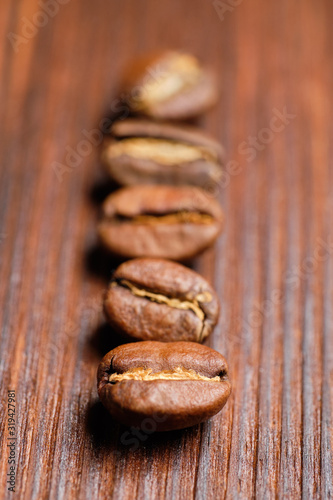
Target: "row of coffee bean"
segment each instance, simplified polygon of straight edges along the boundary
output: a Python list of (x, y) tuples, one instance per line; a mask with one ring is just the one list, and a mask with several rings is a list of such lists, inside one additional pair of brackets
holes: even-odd
[(221, 410), (231, 393), (227, 364), (222, 354), (200, 344), (212, 331), (218, 320), (219, 306), (216, 293), (203, 277), (176, 261), (185, 261), (199, 254), (214, 243), (223, 227), (223, 213), (218, 203), (207, 191), (221, 174), (223, 150), (217, 142), (193, 127), (177, 125), (155, 120), (188, 119), (204, 111), (217, 100), (216, 83), (212, 73), (200, 65), (196, 58), (185, 53), (168, 52), (136, 64), (126, 79), (127, 104), (131, 111), (147, 118), (129, 118), (114, 123), (103, 152), (103, 160), (112, 179), (123, 187), (105, 199), (98, 231), (101, 242), (111, 253), (131, 260), (121, 264), (114, 273), (104, 301), (105, 313), (113, 328), (125, 338), (136, 342), (119, 346), (104, 357), (98, 369), (98, 391), (102, 402), (114, 417), (128, 425), (137, 425), (149, 419), (155, 430), (177, 429), (200, 423)]

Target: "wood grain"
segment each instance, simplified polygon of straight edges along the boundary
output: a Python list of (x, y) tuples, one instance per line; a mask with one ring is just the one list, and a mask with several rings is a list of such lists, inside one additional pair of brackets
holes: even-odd
[[(26, 20), (36, 24), (41, 7), (39, 0), (3, 1), (0, 8), (1, 126), (0, 210), (1, 438), (0, 498), (40, 499), (73, 498), (155, 499), (274, 498), (333, 498), (333, 308), (333, 166), (332, 161), (333, 65), (332, 2), (303, 0), (216, 2), (197, 0), (176, 2), (77, 0), (55, 2), (58, 8), (34, 34), (24, 38)], [(228, 358), (233, 386), (232, 396), (224, 410), (207, 423), (181, 432), (147, 435), (128, 444), (128, 430), (112, 420), (98, 402), (95, 377), (99, 359), (118, 341), (104, 324), (100, 296), (116, 263), (103, 254), (97, 246), (95, 230), (99, 204), (109, 189), (99, 164), (99, 148), (95, 145), (68, 163), (68, 152), (82, 148), (82, 140), (119, 106), (117, 92), (122, 70), (130, 60), (149, 51), (171, 47), (189, 50), (217, 68), (221, 90), (220, 104), (199, 122), (225, 145), (228, 161), (224, 180), (216, 190), (227, 217), (226, 229), (215, 246), (195, 262), (193, 266), (215, 285), (221, 301), (223, 315), (208, 343)], [(7, 389), (16, 390), (16, 493), (7, 491)], [(8, 36), (12, 32), (23, 37), (16, 49)], [(54, 162), (67, 166), (60, 176)], [(280, 119), (283, 110), (292, 117)]]

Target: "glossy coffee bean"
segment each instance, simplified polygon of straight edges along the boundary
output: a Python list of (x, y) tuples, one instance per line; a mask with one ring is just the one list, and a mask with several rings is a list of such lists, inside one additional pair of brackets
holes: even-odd
[(109, 322), (120, 333), (135, 340), (156, 340), (165, 342), (176, 341), (186, 341), (201, 342), (209, 335), (216, 324), (218, 319), (219, 308), (216, 293), (202, 276), (182, 265), (168, 260), (147, 258), (130, 260), (120, 265), (113, 275), (112, 280), (105, 296), (104, 309)]
[(217, 85), (215, 75), (210, 69), (204, 68), (194, 56), (183, 52), (169, 51), (150, 56), (132, 63), (124, 79), (123, 95), (126, 95), (126, 101), (132, 112), (146, 115), (157, 119), (174, 120), (183, 120), (197, 116), (204, 112), (217, 102), (218, 96)]
[(185, 428), (203, 422), (220, 411), (226, 403), (231, 391), (226, 360), (220, 353), (208, 347), (192, 342), (178, 342), (164, 343), (147, 341), (122, 345), (109, 352), (100, 363), (98, 371), (98, 393), (103, 404), (113, 416), (123, 424), (131, 426), (149, 426), (151, 431), (161, 431)]
[(102, 219), (98, 227), (98, 232), (102, 243), (113, 253), (127, 258), (144, 257), (156, 257), (182, 261), (194, 257), (213, 244), (222, 230), (223, 220), (223, 213), (217, 201), (204, 191), (198, 188), (186, 186), (181, 187), (161, 186), (136, 186), (121, 189), (110, 195), (104, 202)]
[(196, 185), (208, 189), (219, 181), (222, 171), (223, 149), (219, 143), (195, 128), (191, 127), (186, 127), (135, 119), (130, 119), (116, 122), (111, 129), (112, 138), (107, 141), (102, 157), (108, 172), (113, 179), (121, 185), (154, 184), (185, 185)]

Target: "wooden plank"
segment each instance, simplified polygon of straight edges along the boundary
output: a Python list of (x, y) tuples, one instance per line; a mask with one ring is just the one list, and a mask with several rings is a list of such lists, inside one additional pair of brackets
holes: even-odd
[[(332, 17), (332, 2), (291, 1), (207, 2), (199, 0), (157, 3), (152, 0), (69, 1), (57, 4), (58, 10), (15, 50), (7, 34), (23, 34), (27, 21), (35, 25), (41, 13), (40, 1), (3, 2), (0, 8), (1, 66), (0, 271), (0, 321), (1, 453), (0, 470), (1, 498), (113, 498), (117, 499), (310, 498), (331, 498), (333, 490), (333, 388), (332, 301), (333, 297), (332, 170)], [(121, 72), (130, 60), (149, 51), (171, 47), (188, 50), (214, 66), (219, 74), (221, 95), (219, 105), (198, 122), (225, 145), (228, 162), (224, 180), (215, 190), (226, 213), (226, 228), (215, 247), (196, 260), (192, 266), (213, 283), (223, 306), (219, 324), (207, 343), (227, 356), (234, 390), (225, 409), (208, 422), (193, 428), (165, 434), (135, 434), (111, 419), (97, 399), (96, 371), (100, 358), (118, 342), (104, 322), (100, 298), (116, 263), (97, 247), (95, 229), (100, 202), (109, 188), (99, 163), (99, 145), (84, 149), (83, 142), (116, 107)], [(16, 390), (16, 494), (7, 491), (7, 390)]]

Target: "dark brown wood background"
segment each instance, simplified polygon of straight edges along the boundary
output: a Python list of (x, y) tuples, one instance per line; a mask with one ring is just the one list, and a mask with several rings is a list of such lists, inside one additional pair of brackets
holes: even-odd
[[(109, 498), (119, 499), (332, 498), (333, 328), (333, 163), (332, 135), (333, 91), (333, 3), (329, 0), (226, 0), (219, 3), (201, 0), (157, 2), (153, 0), (53, 0), (59, 10), (43, 17), (39, 0), (2, 0), (0, 17), (1, 49), (0, 293), (1, 355), (1, 438), (0, 489), (3, 497), (28, 499)], [(220, 414), (204, 425), (173, 433), (149, 436), (137, 446), (122, 443), (126, 429), (113, 422), (98, 402), (95, 377), (98, 361), (117, 342), (104, 324), (100, 298), (115, 263), (105, 258), (96, 245), (95, 228), (99, 202), (108, 191), (99, 163), (99, 147), (84, 150), (70, 166), (66, 160), (68, 148), (78, 149), (87, 132), (99, 127), (99, 121), (117, 107), (116, 94), (122, 70), (132, 58), (151, 50), (170, 47), (188, 50), (215, 66), (219, 76), (221, 95), (220, 104), (199, 122), (224, 144), (229, 162), (227, 175), (217, 192), (226, 213), (226, 229), (215, 247), (195, 262), (195, 268), (215, 285), (223, 307), (220, 322), (208, 343), (228, 358), (234, 394)], [(17, 447), (16, 494), (7, 491), (7, 389), (16, 390)], [(272, 120), (278, 111), (294, 115), (286, 121)], [(244, 152), (251, 137), (259, 139), (255, 150)], [(59, 175), (55, 162), (66, 166)]]

